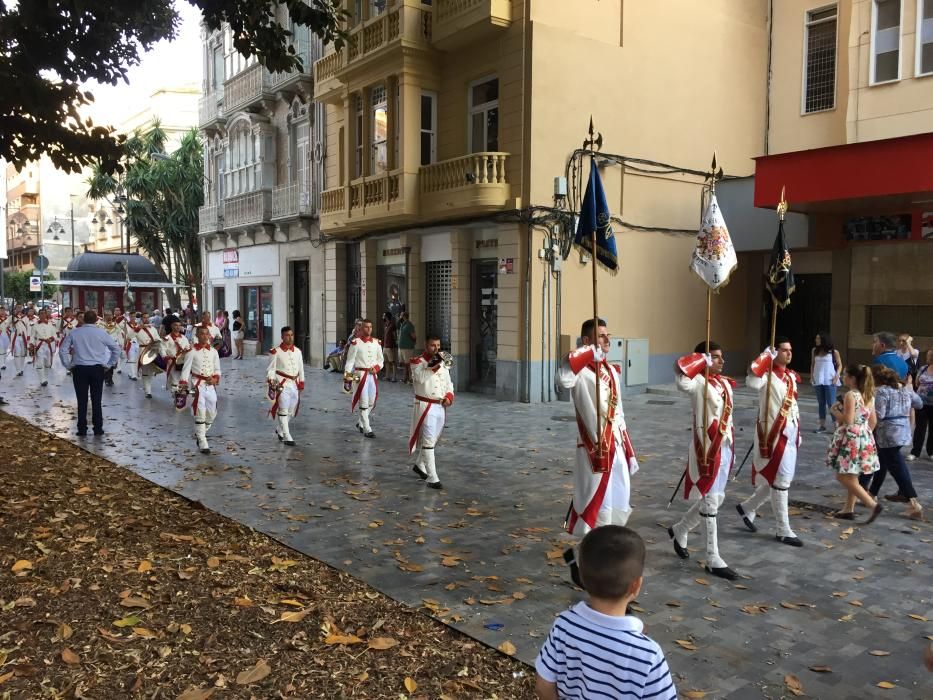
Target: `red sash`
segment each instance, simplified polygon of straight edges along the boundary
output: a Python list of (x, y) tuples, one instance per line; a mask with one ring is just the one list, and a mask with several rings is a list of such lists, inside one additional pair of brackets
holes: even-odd
[(422, 412), (409, 441), (409, 454), (413, 453), (418, 439), (420, 437), (424, 421), (430, 409), (432, 404), (441, 404), (443, 400), (429, 398), (416, 395), (414, 399), (428, 404)]
[[(758, 447), (760, 456), (767, 458), (772, 456), (772, 446), (776, 445), (777, 437), (782, 434), (786, 423), (787, 416), (793, 403), (796, 398), (796, 392), (793, 388), (792, 382), (789, 376), (782, 377), (786, 387), (786, 394), (778, 415), (774, 423), (770, 428), (766, 441), (763, 431), (760, 415), (756, 424), (756, 430), (758, 438)], [(770, 405), (766, 409), (766, 413), (770, 410)]]
[[(279, 391), (276, 391), (276, 397), (269, 412), (270, 417), (274, 418), (277, 414), (279, 403), (280, 403), (279, 398), (281, 394), (280, 390), (288, 379), (295, 381), (297, 386), (298, 375), (292, 376), (276, 370), (276, 374), (284, 378), (283, 379), (278, 386)], [(298, 394), (298, 401), (295, 408), (294, 416), (297, 416), (300, 408), (301, 391), (299, 389)]]
[[(595, 374), (597, 383), (601, 381), (600, 369), (604, 366), (609, 377), (609, 405), (606, 417), (606, 421), (599, 438), (602, 448), (601, 457), (598, 452), (597, 445), (589, 435), (588, 430), (577, 412), (578, 433), (583, 446), (587, 449), (591, 467), (594, 473), (608, 473), (611, 469), (615, 453), (615, 441), (613, 437), (613, 425), (618, 398), (618, 392), (612, 371), (608, 363), (603, 360), (596, 369), (589, 367)], [(596, 433), (600, 428), (597, 415)]]
[(363, 373), (359, 381), (351, 403), (351, 412), (355, 410), (361, 396), (363, 388), (366, 382), (368, 374), (372, 376), (376, 387), (376, 392), (371, 409), (375, 407), (378, 396), (378, 376), (373, 370), (373, 368), (354, 368), (354, 370)]

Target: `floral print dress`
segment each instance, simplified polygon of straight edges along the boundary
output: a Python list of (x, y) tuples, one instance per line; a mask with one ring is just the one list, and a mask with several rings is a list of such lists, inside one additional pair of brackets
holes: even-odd
[(865, 405), (859, 391), (852, 391), (856, 401), (855, 422), (851, 425), (842, 424), (836, 427), (826, 458), (828, 466), (841, 474), (871, 474), (880, 468), (873, 434), (868, 423), (872, 408)]

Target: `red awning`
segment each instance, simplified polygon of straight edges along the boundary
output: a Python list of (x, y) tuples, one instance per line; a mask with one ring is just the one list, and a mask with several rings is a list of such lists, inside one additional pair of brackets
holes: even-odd
[(933, 132), (916, 135), (771, 155), (756, 158), (754, 203), (756, 207), (776, 208), (783, 186), (792, 211), (809, 212), (836, 211), (857, 213), (933, 206)]

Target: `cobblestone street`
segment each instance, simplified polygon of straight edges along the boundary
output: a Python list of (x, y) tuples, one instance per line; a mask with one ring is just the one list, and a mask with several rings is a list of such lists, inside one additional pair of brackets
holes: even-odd
[[(575, 425), (570, 404), (533, 405), (501, 403), (473, 394), (458, 395), (436, 456), (444, 491), (428, 490), (411, 471), (406, 453), (411, 393), (406, 385), (383, 383), (372, 419), (377, 438), (369, 441), (357, 432), (337, 375), (310, 369), (300, 414), (291, 428), (298, 445), (291, 449), (276, 442), (263, 389), (264, 360), (224, 361), (218, 418), (210, 436), (214, 455), (197, 452), (190, 413), (177, 413), (158, 379), (152, 401), (123, 374), (104, 392), (105, 437), (75, 438), (72, 382), (57, 363), (47, 388), (41, 388), (31, 365), (20, 379), (7, 367), (0, 388), (12, 405), (5, 409), (153, 481), (361, 579), (394, 598), (426, 612), (494, 647), (510, 640), (521, 659), (531, 664), (554, 616), (580, 598), (559, 555), (569, 541), (560, 528), (569, 500)], [(632, 526), (649, 541), (647, 578), (637, 608), (648, 633), (663, 646), (680, 691), (705, 691), (708, 698), (775, 698), (788, 695), (796, 677), (807, 696), (821, 698), (930, 698), (930, 676), (922, 667), (921, 652), (933, 632), (933, 575), (930, 556), (933, 526), (903, 519), (901, 504), (891, 504), (871, 527), (827, 519), (825, 512), (842, 504), (842, 493), (822, 461), (830, 436), (813, 434), (815, 403), (802, 400), (804, 438), (792, 493), (792, 524), (806, 546), (799, 550), (773, 542), (769, 507), (763, 511), (758, 535), (745, 531), (734, 510), (735, 502), (751, 493), (749, 464), (732, 486), (720, 515), (720, 553), (744, 578), (734, 585), (703, 573), (702, 529), (690, 539), (691, 560), (681, 562), (673, 553), (665, 530), (685, 509), (680, 499), (665, 507), (681, 471), (689, 432), (687, 401), (663, 391), (626, 398), (623, 406), (642, 470), (634, 477)], [(737, 454), (740, 461), (750, 445), (754, 410), (751, 396), (742, 393), (737, 401)], [(910, 463), (921, 501), (929, 504), (933, 488), (933, 462)], [(882, 493), (896, 490), (890, 478)]]

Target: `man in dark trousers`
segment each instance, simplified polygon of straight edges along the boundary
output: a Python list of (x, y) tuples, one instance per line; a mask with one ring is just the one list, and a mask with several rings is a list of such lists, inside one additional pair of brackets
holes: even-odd
[(104, 329), (96, 326), (97, 316), (96, 311), (87, 311), (83, 318), (84, 323), (69, 334), (63, 341), (59, 349), (60, 360), (65, 367), (71, 370), (77, 400), (78, 416), (77, 436), (87, 435), (87, 405), (89, 392), (91, 397), (93, 434), (97, 436), (103, 435), (103, 419), (101, 402), (105, 371), (116, 366), (120, 360), (121, 347)]

